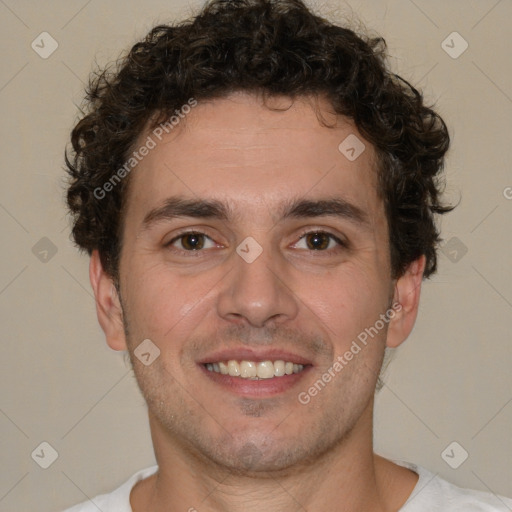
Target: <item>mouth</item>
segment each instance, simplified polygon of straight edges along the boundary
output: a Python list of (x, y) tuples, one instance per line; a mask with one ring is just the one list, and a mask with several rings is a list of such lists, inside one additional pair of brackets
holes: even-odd
[(263, 354), (257, 354), (249, 350), (238, 350), (213, 354), (198, 363), (199, 368), (210, 381), (220, 386), (225, 390), (247, 398), (261, 398), (273, 396), (284, 393), (298, 384), (313, 367), (310, 361), (304, 358), (287, 352), (277, 351), (268, 351)]
[(267, 360), (258, 362), (245, 360), (240, 361), (234, 360), (220, 361), (212, 363), (205, 363), (204, 366), (209, 371), (233, 377), (238, 377), (244, 379), (258, 380), (269, 379), (276, 377), (283, 377), (286, 375), (298, 374), (304, 370), (305, 365), (282, 360)]

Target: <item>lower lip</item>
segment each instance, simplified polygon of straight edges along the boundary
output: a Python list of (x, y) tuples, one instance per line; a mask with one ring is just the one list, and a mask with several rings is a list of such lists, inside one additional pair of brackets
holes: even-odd
[(295, 386), (304, 376), (311, 369), (310, 365), (305, 366), (301, 372), (272, 378), (255, 380), (238, 377), (234, 377), (208, 370), (203, 364), (199, 364), (200, 369), (214, 382), (222, 386), (236, 394), (248, 397), (260, 398), (274, 396), (286, 392)]

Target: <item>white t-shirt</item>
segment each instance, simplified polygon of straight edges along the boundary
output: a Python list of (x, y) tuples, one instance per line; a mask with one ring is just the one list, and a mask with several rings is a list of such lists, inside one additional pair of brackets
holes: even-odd
[[(435, 475), (423, 467), (411, 463), (400, 461), (393, 461), (410, 469), (419, 475), (418, 481), (410, 496), (399, 512), (512, 512), (512, 499), (507, 498), (489, 493), (460, 488)], [(112, 493), (100, 495), (93, 499), (68, 509), (64, 512), (111, 512), (132, 512), (130, 504), (130, 493), (134, 485), (139, 481), (155, 473), (158, 466), (152, 466), (136, 473), (126, 482)]]

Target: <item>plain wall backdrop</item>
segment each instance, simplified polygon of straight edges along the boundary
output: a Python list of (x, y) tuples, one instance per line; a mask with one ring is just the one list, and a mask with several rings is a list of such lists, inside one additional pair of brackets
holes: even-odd
[[(0, 308), (2, 319), (0, 429), (1, 448), (0, 511), (57, 511), (117, 486), (137, 470), (154, 463), (145, 405), (124, 355), (108, 349), (96, 318), (94, 301), (88, 278), (88, 258), (73, 247), (64, 204), (63, 153), (82, 100), (84, 84), (96, 61), (101, 65), (114, 59), (157, 23), (189, 16), (202, 3), (165, 0), (59, 1), (0, 0), (2, 63), (0, 70), (1, 140), (0, 225), (1, 229)], [(375, 418), (375, 450), (386, 457), (416, 462), (456, 484), (512, 496), (512, 392), (511, 361), (512, 276), (510, 270), (512, 247), (512, 145), (510, 123), (512, 112), (512, 67), (508, 43), (512, 27), (512, 2), (491, 0), (405, 0), (331, 2), (317, 6), (326, 17), (357, 19), (387, 39), (393, 69), (422, 89), (446, 120), (453, 139), (447, 163), (446, 199), (461, 205), (442, 220), (444, 243), (437, 275), (424, 283), (418, 322), (408, 341), (396, 353), (386, 375), (386, 385), (378, 394)], [(46, 470), (40, 467), (57, 458)]]

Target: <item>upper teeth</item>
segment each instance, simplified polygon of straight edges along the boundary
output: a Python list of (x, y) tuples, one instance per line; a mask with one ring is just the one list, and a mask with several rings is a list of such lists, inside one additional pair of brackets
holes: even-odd
[(298, 364), (281, 360), (271, 361), (270, 360), (258, 362), (248, 361), (244, 360), (240, 362), (234, 360), (230, 360), (226, 362), (222, 361), (215, 363), (207, 363), (206, 368), (211, 371), (234, 377), (238, 377), (256, 379), (263, 379), (288, 375), (302, 371), (304, 367), (302, 364)]

